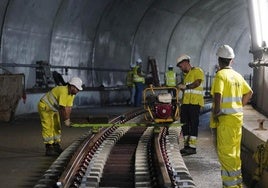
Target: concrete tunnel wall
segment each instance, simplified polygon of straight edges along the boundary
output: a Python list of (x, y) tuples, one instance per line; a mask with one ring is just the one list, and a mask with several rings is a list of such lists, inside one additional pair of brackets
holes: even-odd
[[(80, 76), (87, 87), (97, 87), (101, 85), (108, 87), (115, 87), (125, 84), (125, 77), (130, 63), (134, 64), (138, 57), (143, 59), (145, 69), (148, 56), (152, 56), (156, 59), (162, 80), (163, 74), (169, 64), (175, 65), (177, 57), (182, 53), (186, 53), (191, 56), (193, 65), (202, 67), (206, 73), (214, 74), (217, 62), (216, 51), (221, 44), (228, 44), (233, 47), (236, 55), (233, 68), (244, 75), (253, 73), (252, 69), (248, 67), (248, 63), (253, 61), (253, 56), (250, 52), (252, 43), (251, 39), (250, 22), (248, 10), (248, 0), (149, 0), (19, 0), (0, 0), (0, 74), (9, 71), (13, 73), (24, 73), (26, 80), (26, 89), (34, 88), (36, 83), (34, 63), (41, 60), (47, 61), (54, 66), (76, 67), (76, 69), (68, 69), (67, 75), (64, 68), (52, 68), (63, 74), (64, 79), (67, 80), (73, 76)], [(74, 107), (88, 105), (98, 105), (101, 101), (103, 93), (106, 99), (120, 103), (125, 98), (125, 93), (118, 91), (104, 93), (87, 91), (78, 93)], [(255, 93), (255, 101), (262, 108), (267, 107), (264, 93), (267, 91), (267, 86), (263, 87), (267, 83), (266, 68), (254, 70)], [(28, 96), (25, 104), (20, 100), (16, 111), (16, 115), (27, 113), (37, 112), (37, 103), (43, 93), (35, 93)], [(255, 146), (259, 143), (258, 136), (253, 135), (251, 129), (244, 131), (243, 144), (250, 140)], [(252, 155), (247, 153), (248, 160), (247, 164), (253, 164)], [(0, 91), (5, 88), (0, 87)]]
[[(191, 56), (193, 65), (202, 67), (206, 73), (214, 74), (217, 59), (215, 54), (218, 47), (223, 44), (228, 44), (234, 48), (236, 56), (233, 67), (242, 74), (252, 74), (252, 69), (248, 67), (248, 63), (252, 61), (252, 56), (249, 52), (251, 43), (248, 13), (246, 0), (189, 0), (148, 0), (126, 1), (118, 0), (45, 0), (1, 0), (0, 5), (1, 42), (0, 65), (13, 73), (24, 73), (26, 77), (26, 88), (31, 88), (35, 86), (35, 68), (30, 66), (41, 60), (47, 61), (54, 66), (63, 66), (80, 67), (80, 69), (69, 69), (66, 76), (64, 68), (53, 68), (63, 74), (65, 81), (75, 75), (80, 76), (88, 87), (97, 87), (101, 85), (111, 87), (125, 84), (125, 76), (130, 64), (140, 57), (143, 59), (145, 69), (148, 56), (156, 58), (161, 79), (163, 81), (163, 73), (169, 64), (175, 65), (177, 57), (182, 53), (186, 53)], [(4, 71), (0, 68), (0, 73)]]

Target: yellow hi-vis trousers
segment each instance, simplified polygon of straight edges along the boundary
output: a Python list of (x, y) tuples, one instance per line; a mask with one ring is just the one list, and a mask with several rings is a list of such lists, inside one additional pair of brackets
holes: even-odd
[(242, 183), (241, 160), (240, 156), (241, 150), (242, 127), (241, 115), (237, 116), (227, 115), (223, 115), (219, 117), (219, 123), (217, 127), (217, 150), (219, 159), (221, 166), (221, 175), (224, 188), (238, 188), (242, 187)]
[(44, 144), (48, 144), (59, 143), (61, 140), (61, 129), (60, 116), (59, 112), (52, 111), (49, 107), (45, 102), (40, 101), (38, 105), (38, 109), (41, 121), (42, 129), (42, 135)]

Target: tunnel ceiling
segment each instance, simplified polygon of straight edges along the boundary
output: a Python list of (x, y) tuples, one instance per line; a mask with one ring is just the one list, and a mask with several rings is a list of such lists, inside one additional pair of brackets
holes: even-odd
[[(35, 67), (36, 61), (47, 61), (67, 79), (75, 75), (80, 76), (88, 87), (122, 85), (125, 81), (126, 70), (134, 63), (137, 58), (142, 58), (144, 63), (145, 70), (148, 56), (156, 58), (161, 77), (169, 64), (175, 65), (177, 57), (183, 53), (189, 54), (193, 65), (202, 67), (206, 73), (214, 74), (216, 62), (217, 64), (216, 49), (223, 44), (228, 44), (233, 47), (236, 54), (235, 62), (233, 67), (243, 74), (250, 74), (251, 70), (247, 65), (253, 59), (249, 51), (251, 43), (248, 13), (246, 0), (172, 0), (166, 1), (160, 0), (51, 0), (1, 0), (0, 5), (1, 43), (1, 64), (5, 66), (10, 65), (7, 69), (14, 73), (24, 73), (26, 77), (27, 89), (35, 86)], [(67, 73), (62, 66), (70, 67)]]

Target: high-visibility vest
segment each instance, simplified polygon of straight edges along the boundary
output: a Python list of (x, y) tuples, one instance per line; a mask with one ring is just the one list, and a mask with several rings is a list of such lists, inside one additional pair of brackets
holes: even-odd
[(133, 73), (134, 75), (133, 70), (131, 70), (127, 72), (127, 79), (126, 80), (127, 84), (126, 82), (127, 86), (131, 87), (134, 86), (133, 79)]
[(197, 87), (193, 89), (187, 89), (185, 90), (183, 95), (182, 104), (190, 104), (204, 106), (204, 93), (203, 88), (204, 74), (201, 68), (195, 67), (193, 67), (188, 73), (184, 75), (184, 78), (183, 83), (186, 85), (193, 83), (196, 80), (200, 79), (202, 80), (201, 84)]
[(225, 68), (227, 69), (222, 69), (216, 73), (211, 90), (211, 94), (217, 93), (221, 94), (222, 98), (220, 107), (223, 114), (242, 114), (242, 107), (243, 109), (242, 99), (243, 95), (251, 91), (251, 88), (241, 75), (232, 69), (230, 68)]
[(166, 81), (165, 79), (166, 82), (166, 86), (172, 86), (170, 87), (176, 86), (176, 75), (175, 71), (171, 70), (169, 70), (165, 73), (165, 77)]
[(133, 72), (133, 80), (134, 82), (138, 82), (145, 83), (145, 81), (144, 77), (138, 75), (138, 72), (137, 72), (140, 67), (141, 66), (135, 66)]
[(54, 87), (51, 91), (48, 92), (42, 97), (40, 101), (44, 102), (50, 109), (56, 112), (57, 111), (58, 111), (60, 106), (69, 107), (73, 106), (73, 102), (75, 97), (75, 95), (70, 95), (68, 92), (68, 85), (64, 86), (58, 86)]
[(52, 110), (56, 112), (59, 110), (59, 104), (57, 100), (54, 96), (51, 91), (47, 92), (41, 99), (41, 101), (45, 102), (50, 108)]

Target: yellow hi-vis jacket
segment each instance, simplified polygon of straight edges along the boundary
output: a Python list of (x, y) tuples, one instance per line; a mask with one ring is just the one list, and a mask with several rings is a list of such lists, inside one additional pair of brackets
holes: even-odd
[(128, 87), (133, 87), (134, 86), (133, 79), (133, 73), (134, 75), (133, 70), (129, 70), (127, 73), (126, 83)]
[(172, 87), (176, 86), (176, 75), (175, 71), (171, 70), (168, 70), (165, 74), (165, 82), (166, 86), (171, 86)]
[(184, 92), (182, 100), (182, 104), (187, 104), (200, 105), (202, 108), (204, 105), (204, 93), (203, 88), (204, 74), (201, 68), (195, 67), (193, 67), (188, 73), (184, 75), (183, 84), (187, 85), (193, 83), (194, 81), (199, 79), (202, 80), (201, 84), (197, 87), (193, 89), (186, 89)]
[(216, 93), (217, 93), (221, 94), (222, 98), (221, 104), (220, 106), (222, 115), (223, 114), (243, 115), (242, 106), (242, 98), (244, 94), (248, 93), (251, 89), (247, 82), (246, 82), (242, 76), (231, 68), (228, 68), (224, 69), (220, 69), (215, 76), (212, 86), (211, 92), (212, 96)]
[(51, 91), (47, 92), (41, 99), (41, 102), (43, 102), (53, 111), (58, 111), (60, 106), (66, 107), (70, 107), (73, 106), (73, 102), (75, 97), (75, 95), (70, 95), (68, 92), (68, 87), (67, 85), (65, 86), (58, 86), (54, 87)]
[(145, 78), (144, 77), (139, 75), (138, 73), (138, 69), (140, 69), (140, 66), (135, 66), (133, 72), (133, 80), (134, 82), (138, 82), (145, 83)]

